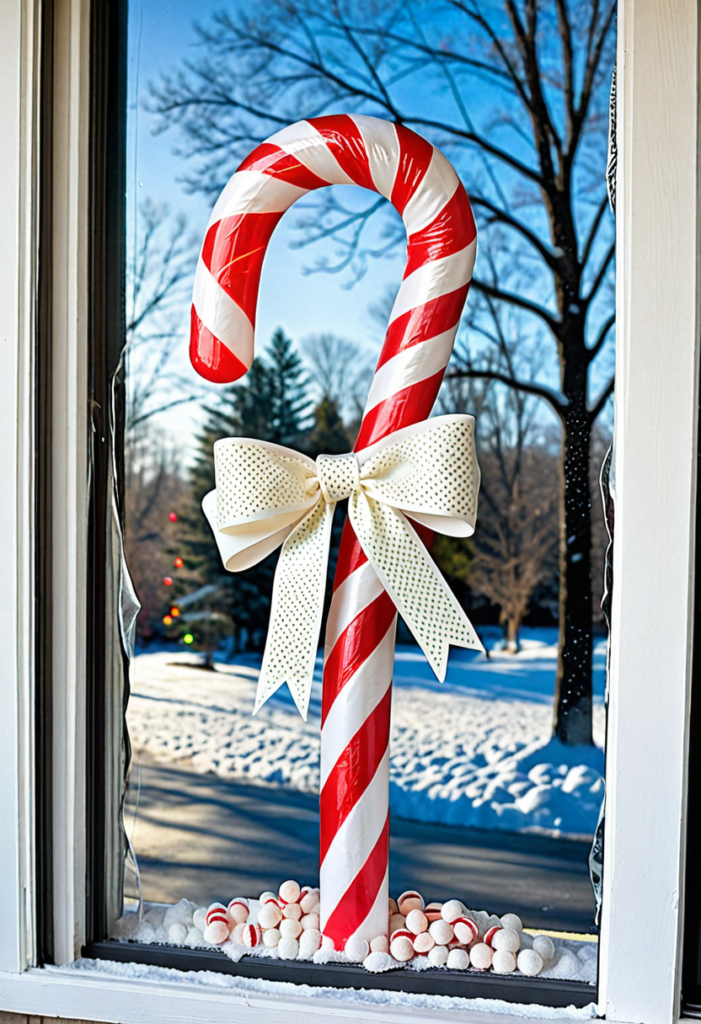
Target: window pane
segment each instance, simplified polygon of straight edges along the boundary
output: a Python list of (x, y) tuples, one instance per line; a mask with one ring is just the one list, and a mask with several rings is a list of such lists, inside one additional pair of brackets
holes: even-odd
[[(213, 443), (237, 434), (291, 447), (312, 456), (345, 453), (368, 437), (401, 384), (434, 414), (472, 413), (482, 479), (475, 536), (428, 538), (432, 554), (480, 637), (486, 651), (452, 648), (445, 682), (439, 683), (409, 629), (399, 620), (391, 702), (389, 871), (391, 896), (416, 889), (427, 902), (458, 899), (473, 913), (480, 932), (510, 912), (532, 932), (558, 933), (556, 959), (540, 966), (546, 977), (595, 981), (595, 899), (588, 866), (604, 788), (606, 627), (601, 605), (608, 536), (597, 485), (612, 428), (614, 271), (613, 228), (606, 178), (614, 36), (613, 11), (590, 2), (539, 5), (534, 24), (519, 4), (445, 5), (437, 0), (328, 8), (307, 3), (199, 4), (195, 25), (191, 3), (136, 0), (130, 5), (130, 64), (126, 556), (142, 606), (127, 721), (133, 752), (126, 822), (139, 872), (127, 876), (127, 912), (115, 935), (201, 945), (191, 906), (163, 917), (163, 907), (133, 916), (134, 898), (171, 905), (185, 898), (198, 907), (277, 890), (286, 878), (319, 885), (319, 808), (323, 651), (317, 656), (308, 721), (302, 720), (285, 685), (253, 716), (278, 551), (241, 573), (226, 572), (199, 503), (214, 484)], [(234, 385), (208, 382), (187, 361), (193, 279), (213, 205), (237, 167), (265, 139), (296, 121), (343, 114), (379, 117), (406, 126), (393, 132), (396, 160), (385, 165), (367, 145), (371, 130), (363, 120), (314, 121), (331, 178), (359, 182), (318, 190), (321, 171), (290, 145), (279, 189), (297, 189), (299, 200), (274, 229), (262, 269), (253, 367)], [(216, 242), (209, 233), (201, 257), (212, 280), (250, 320), (256, 310), (254, 281), (264, 252), (259, 218), (278, 217), (282, 205), (236, 214)], [(465, 313), (459, 281), (414, 305), (411, 281), (392, 313), (399, 282), (425, 265), (449, 281), (457, 255), (473, 241), (468, 223), (454, 229), (461, 192), (430, 208), (450, 172), (407, 128), (429, 141), (452, 162), (471, 200), (480, 247)], [(375, 652), (393, 640), (379, 590), (358, 642)], [(345, 516), (342, 507), (332, 528), (327, 610)], [(274, 142), (242, 173), (261, 177), (281, 155)], [(202, 296), (195, 302), (200, 337), (213, 330)], [(431, 402), (458, 323), (452, 357), (433, 408)], [(374, 372), (389, 320), (394, 344)], [(354, 676), (353, 662), (340, 656), (339, 679)], [(365, 732), (358, 742), (361, 761), (373, 757)], [(414, 226), (408, 255), (401, 215)], [(362, 685), (378, 686), (379, 668)], [(401, 169), (410, 150), (412, 175)]]

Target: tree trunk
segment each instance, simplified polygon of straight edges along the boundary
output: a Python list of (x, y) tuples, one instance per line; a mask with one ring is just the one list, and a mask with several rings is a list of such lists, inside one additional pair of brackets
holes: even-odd
[(581, 387), (582, 379), (586, 380), (586, 365), (565, 368), (580, 380), (570, 380), (569, 396), (570, 402), (564, 414), (561, 470), (559, 619), (560, 623), (558, 659), (554, 708), (554, 734), (567, 745), (592, 744), (592, 647), (591, 523), (590, 456), (591, 425), (586, 406), (586, 389)]
[(520, 619), (513, 616), (507, 616), (506, 621), (506, 648), (509, 653), (517, 654), (520, 650), (519, 633), (520, 635)]

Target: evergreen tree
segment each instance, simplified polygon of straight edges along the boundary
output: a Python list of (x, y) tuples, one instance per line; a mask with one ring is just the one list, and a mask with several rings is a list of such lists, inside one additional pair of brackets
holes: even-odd
[(179, 633), (191, 632), (195, 639), (194, 646), (205, 652), (209, 662), (213, 652), (226, 635), (233, 635), (237, 649), (262, 649), (266, 635), (277, 552), (246, 572), (233, 574), (224, 569), (212, 534), (201, 508), (202, 497), (214, 487), (213, 444), (220, 437), (248, 436), (306, 450), (311, 421), (307, 381), (301, 361), (289, 339), (278, 329), (273, 336), (269, 350), (264, 356), (256, 359), (241, 383), (222, 389), (215, 404), (205, 408), (206, 420), (198, 441), (198, 450), (190, 475), (190, 501), (182, 516), (179, 549), (185, 562), (185, 570), (179, 578), (179, 591), (186, 596), (206, 584), (210, 584), (191, 610), (189, 600), (176, 624)]

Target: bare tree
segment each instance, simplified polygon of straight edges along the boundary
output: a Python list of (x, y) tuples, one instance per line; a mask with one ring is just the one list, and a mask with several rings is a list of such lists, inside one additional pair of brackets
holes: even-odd
[[(592, 631), (590, 451), (592, 427), (613, 392), (612, 370), (601, 363), (615, 318), (608, 288), (615, 254), (611, 229), (606, 219), (605, 167), (608, 84), (614, 60), (615, 0), (400, 0), (331, 0), (273, 0), (265, 5), (217, 15), (208, 27), (197, 28), (205, 55), (153, 87), (153, 106), (162, 127), (178, 127), (193, 166), (189, 186), (216, 195), (242, 155), (276, 129), (298, 119), (341, 110), (376, 114), (417, 129), (446, 151), (463, 175), (492, 257), (479, 265), (473, 286), (481, 296), (518, 312), (531, 327), (532, 344), (552, 346), (556, 375), (524, 380), (476, 352), (455, 371), (466, 377), (489, 378), (548, 403), (561, 425), (560, 518), (560, 636), (555, 705), (555, 733), (566, 743), (591, 743)], [(333, 238), (337, 257), (318, 261), (318, 268), (365, 270), (369, 257), (389, 253), (400, 236), (398, 220), (389, 218), (380, 232), (372, 227), (383, 200), (350, 201), (325, 191), (301, 225), (306, 243)]]
[(367, 392), (366, 362), (359, 346), (354, 342), (331, 333), (323, 333), (303, 339), (302, 348), (311, 381), (318, 391), (320, 399), (326, 398), (335, 404), (341, 416), (355, 416), (359, 404), (362, 409)]

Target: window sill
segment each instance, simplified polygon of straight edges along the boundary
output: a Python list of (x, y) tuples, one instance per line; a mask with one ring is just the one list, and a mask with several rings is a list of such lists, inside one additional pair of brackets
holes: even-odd
[(332, 996), (327, 989), (302, 988), (298, 993), (290, 983), (268, 982), (264, 992), (245, 989), (246, 980), (216, 973), (189, 973), (167, 968), (141, 967), (145, 977), (125, 976), (116, 963), (90, 961), (81, 966), (32, 969), (21, 975), (0, 973), (0, 1007), (4, 1010), (29, 1014), (64, 1017), (118, 1024), (140, 1024), (158, 1019), (159, 1024), (211, 1024), (212, 1019), (224, 1019), (234, 1024), (287, 1024), (296, 1012), (312, 1016), (314, 1024), (340, 1024), (344, 1021), (381, 1021), (385, 1024), (409, 1024), (430, 1019), (431, 1023), (515, 1024), (524, 1019), (562, 1024), (591, 1019), (597, 1013), (594, 1005), (580, 1009), (557, 1010), (533, 1005), (527, 1006), (483, 999), (450, 999), (446, 997), (425, 997), (425, 1005), (405, 1005), (398, 993), (376, 990), (356, 995), (356, 1001)]

